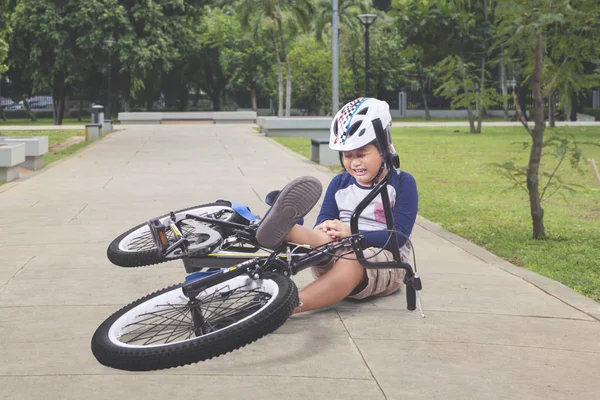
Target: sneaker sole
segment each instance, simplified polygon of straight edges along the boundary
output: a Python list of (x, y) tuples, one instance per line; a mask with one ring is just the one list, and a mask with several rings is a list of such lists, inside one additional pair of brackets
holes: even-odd
[(322, 186), (319, 180), (313, 177), (307, 176), (297, 178), (292, 181), (282, 189), (275, 203), (262, 220), (256, 233), (256, 238), (259, 244), (265, 247), (273, 249), (278, 248), (285, 240), (285, 238), (294, 225), (308, 213), (311, 211), (320, 198), (322, 191)]

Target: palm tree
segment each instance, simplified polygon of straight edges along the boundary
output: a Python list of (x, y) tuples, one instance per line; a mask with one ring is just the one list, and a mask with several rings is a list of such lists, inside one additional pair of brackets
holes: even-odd
[[(352, 41), (360, 45), (363, 28), (357, 15), (372, 12), (371, 2), (367, 0), (339, 0), (338, 7), (338, 11), (340, 27), (344, 34), (352, 37)], [(317, 5), (318, 13), (317, 19), (315, 25), (315, 38), (321, 43), (323, 33), (330, 34), (330, 29), (332, 18), (332, 6), (330, 0), (319, 0)]]
[(311, 0), (242, 0), (239, 5), (238, 11), (240, 15), (243, 27), (248, 27), (252, 17), (255, 17), (255, 26), (261, 25), (261, 19), (266, 19), (275, 24), (281, 45), (281, 50), (280, 52), (272, 30), (273, 44), (276, 52), (278, 64), (279, 86), (279, 111), (278, 116), (281, 116), (281, 109), (283, 93), (282, 82), (282, 77), (281, 58), (283, 58), (286, 66), (286, 83), (285, 116), (290, 116), (291, 100), (291, 72), (286, 49), (286, 41), (284, 31), (284, 23), (291, 25), (296, 24), (305, 30), (308, 30), (310, 23), (310, 16), (313, 15), (314, 9)]

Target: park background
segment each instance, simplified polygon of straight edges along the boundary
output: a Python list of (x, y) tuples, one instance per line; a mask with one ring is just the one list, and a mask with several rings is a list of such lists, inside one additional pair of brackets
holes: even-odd
[[(469, 121), (469, 126), (453, 127), (392, 128), (403, 168), (416, 176), (420, 193), (420, 214), (510, 261), (559, 281), (598, 301), (600, 297), (600, 194), (591, 164), (599, 158), (600, 127), (572, 125), (553, 128), (557, 121), (593, 121), (600, 113), (600, 77), (598, 67), (600, 12), (598, 1), (518, 1), (464, 0), (378, 1), (338, 0), (339, 46), (333, 46), (331, 1), (297, 0), (187, 1), (178, 0), (98, 1), (0, 0), (0, 125), (43, 124), (81, 124), (89, 121), (92, 104), (105, 104), (107, 117), (117, 120), (119, 111), (152, 111), (255, 110), (260, 115), (331, 115), (346, 101), (366, 94), (388, 101), (397, 126), (406, 121)], [(542, 234), (532, 227), (531, 197), (536, 192), (546, 226)], [(55, 145), (82, 133), (75, 131), (38, 131)], [(277, 139), (300, 154), (307, 154), (310, 144), (307, 139)], [(485, 126), (488, 121), (522, 121), (521, 125), (502, 127)], [(368, 28), (358, 16), (373, 14), (378, 17)], [(532, 191), (526, 180), (534, 173), (540, 184)], [(337, 47), (338, 67), (334, 75), (332, 52)], [(81, 143), (61, 155), (67, 156), (87, 144)], [(539, 150), (538, 173), (532, 151)], [(15, 132), (1, 130), (7, 136)]]

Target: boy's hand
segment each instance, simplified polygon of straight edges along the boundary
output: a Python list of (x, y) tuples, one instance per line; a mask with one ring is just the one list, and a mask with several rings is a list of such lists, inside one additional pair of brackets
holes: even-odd
[(325, 232), (333, 239), (339, 238), (343, 238), (351, 235), (350, 225), (344, 223), (339, 220), (335, 219), (336, 220), (329, 220), (325, 221), (314, 229), (320, 229)]

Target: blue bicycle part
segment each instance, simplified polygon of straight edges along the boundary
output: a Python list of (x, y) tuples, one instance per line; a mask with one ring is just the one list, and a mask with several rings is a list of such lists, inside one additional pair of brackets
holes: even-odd
[(253, 213), (251, 211), (248, 206), (245, 205), (241, 203), (233, 201), (231, 201), (231, 206), (233, 210), (246, 219), (251, 222), (253, 222), (257, 221), (259, 217)]
[(223, 270), (219, 269), (218, 270), (210, 271), (201, 271), (195, 272), (186, 276), (185, 279), (187, 282), (200, 279), (207, 277), (216, 273), (223, 272), (221, 271)]

